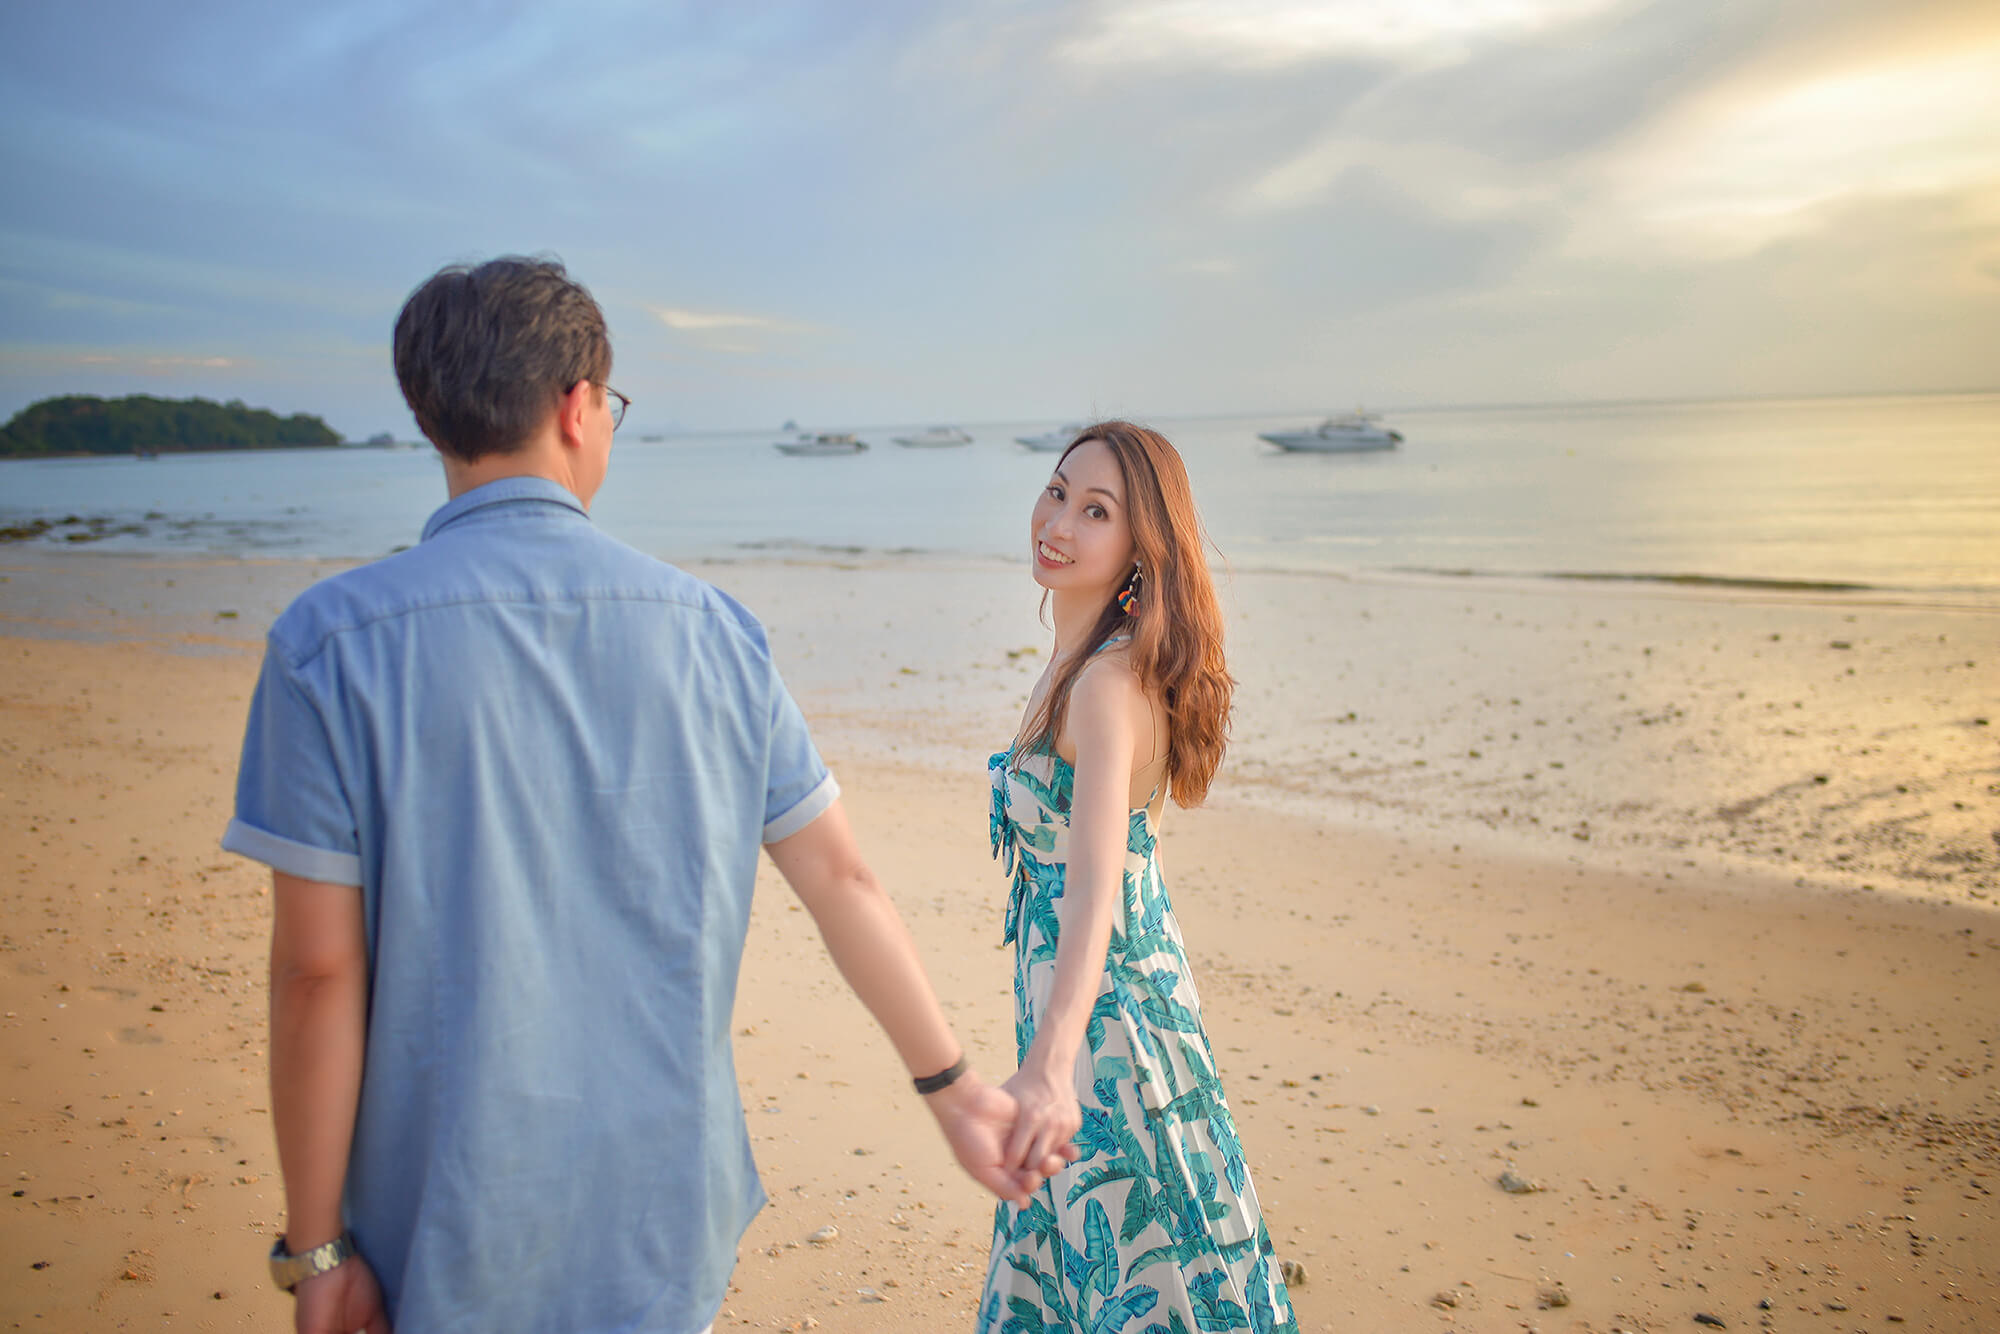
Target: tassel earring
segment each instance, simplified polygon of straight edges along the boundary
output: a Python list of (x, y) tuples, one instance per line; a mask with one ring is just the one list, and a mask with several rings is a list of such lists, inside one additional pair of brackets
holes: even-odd
[(1121, 611), (1128, 616), (1136, 615), (1140, 604), (1140, 591), (1142, 580), (1142, 570), (1139, 564), (1135, 562), (1134, 570), (1124, 585), (1116, 595), (1115, 600)]

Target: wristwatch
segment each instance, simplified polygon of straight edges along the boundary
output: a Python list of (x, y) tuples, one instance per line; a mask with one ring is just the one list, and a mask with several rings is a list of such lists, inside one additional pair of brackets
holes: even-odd
[(329, 1272), (357, 1253), (351, 1234), (344, 1230), (338, 1237), (295, 1256), (285, 1249), (285, 1238), (281, 1235), (270, 1252), (269, 1263), (272, 1280), (282, 1291), (291, 1292), (303, 1281)]

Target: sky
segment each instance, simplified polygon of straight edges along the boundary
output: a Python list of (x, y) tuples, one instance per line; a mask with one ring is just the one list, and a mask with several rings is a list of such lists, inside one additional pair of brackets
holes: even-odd
[(621, 388), (641, 430), (971, 422), (1584, 400), (2000, 389), (2000, 7), (1989, 0), (1005, 0), (521, 4), (490, 0), (319, 0), (314, 4), (76, 0), (0, 9), (0, 417), (54, 393), (198, 395), (320, 415), (348, 436), (416, 434), (389, 367), (388, 332), (407, 293), (440, 265), (511, 253), (557, 254), (606, 308)]

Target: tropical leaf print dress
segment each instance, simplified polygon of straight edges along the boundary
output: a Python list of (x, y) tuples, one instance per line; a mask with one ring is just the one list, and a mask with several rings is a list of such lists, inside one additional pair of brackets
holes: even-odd
[[(1083, 1120), (1075, 1139), (1081, 1158), (1041, 1186), (1025, 1208), (999, 1205), (978, 1334), (1038, 1334), (1042, 1331), (1088, 1331), (1092, 1334), (1194, 1334), (1215, 1331), (1298, 1331), (1207, 1040), (1181, 937), (1158, 866), (1152, 813), (1141, 807), (1130, 812), (1122, 898), (1075, 1076)], [(990, 758), (992, 844), (1012, 878), (1003, 934), (1016, 950), (1015, 984), (1017, 1059), (1025, 1059), (1052, 986), (1060, 931), (1057, 902), (1063, 895), (1073, 772), (1059, 755), (1038, 749), (1010, 767), (1006, 751)]]

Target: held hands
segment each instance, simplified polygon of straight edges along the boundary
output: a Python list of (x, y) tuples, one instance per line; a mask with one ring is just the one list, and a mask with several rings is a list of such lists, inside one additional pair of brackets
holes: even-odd
[[(1002, 1162), (1017, 1170), (1029, 1164), (1072, 1163), (1080, 1155), (1072, 1141), (1083, 1121), (1070, 1069), (1051, 1070), (1036, 1046), (1020, 1069), (1002, 1087), (1017, 1101), (1018, 1113)], [(1061, 1166), (1041, 1174), (1050, 1177)]]
[(377, 1279), (365, 1260), (357, 1255), (349, 1258), (330, 1271), (300, 1282), (295, 1290), (295, 1334), (392, 1334)]
[(1065, 1139), (1056, 1147), (1033, 1159), (1012, 1151), (1012, 1141), (1018, 1133), (1021, 1109), (1012, 1093), (986, 1084), (970, 1071), (952, 1085), (925, 1098), (962, 1167), (976, 1181), (1015, 1206), (1025, 1206), (1032, 1191), (1074, 1159), (1078, 1153)]

